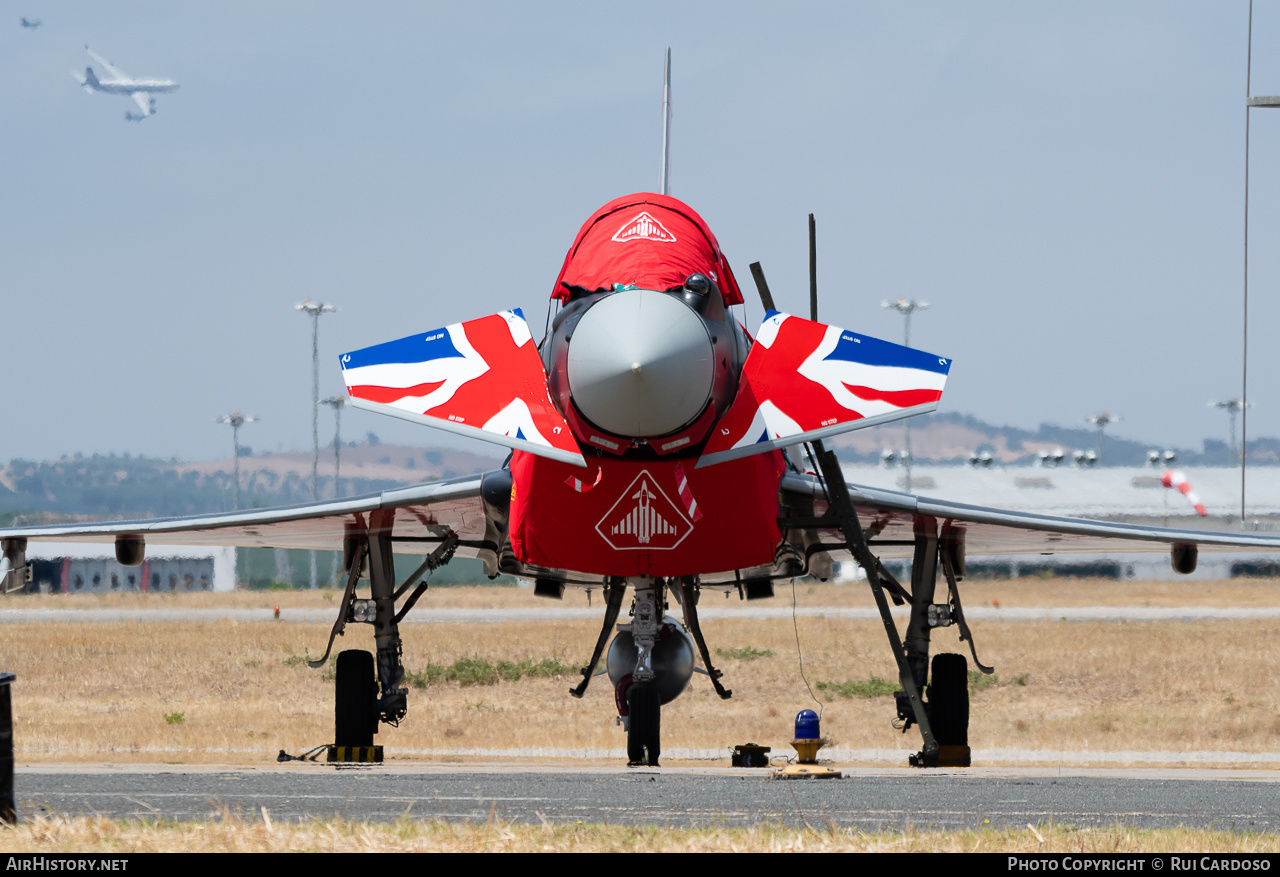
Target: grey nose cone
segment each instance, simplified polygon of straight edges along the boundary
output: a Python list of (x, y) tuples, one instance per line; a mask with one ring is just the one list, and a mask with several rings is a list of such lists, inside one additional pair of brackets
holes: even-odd
[(612, 294), (595, 303), (579, 320), (569, 345), (567, 367), (568, 384), (575, 404), (591, 423), (612, 434), (634, 437), (650, 437), (672, 433), (691, 423), (702, 411), (712, 393), (715, 370), (713, 345), (702, 317), (677, 298), (652, 290), (630, 290)]

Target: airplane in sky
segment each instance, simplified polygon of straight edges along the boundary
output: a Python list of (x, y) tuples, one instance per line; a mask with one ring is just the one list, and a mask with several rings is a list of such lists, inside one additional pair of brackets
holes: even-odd
[(154, 79), (135, 79), (109, 63), (86, 46), (86, 51), (103, 69), (109, 78), (100, 78), (91, 66), (86, 67), (83, 75), (73, 72), (72, 74), (88, 93), (103, 93), (130, 96), (141, 111), (140, 115), (127, 110), (124, 117), (128, 121), (141, 121), (156, 112), (154, 95), (176, 91), (180, 86), (172, 80)]
[[(730, 309), (744, 300), (735, 276), (709, 227), (691, 207), (666, 194), (638, 193), (606, 203), (581, 226), (550, 293), (557, 308), (549, 334), (538, 344), (518, 309), (347, 352), (339, 360), (352, 406), (510, 447), (509, 460), (499, 470), (347, 499), (190, 517), (0, 529), (0, 579), (16, 587), (27, 577), (27, 540), (112, 541), (121, 564), (142, 565), (147, 544), (194, 544), (341, 550), (346, 586), (320, 667), (326, 666), (335, 636), (352, 624), (372, 625), (375, 650), (349, 649), (336, 656), (334, 761), (379, 759), (373, 740), (380, 723), (399, 724), (408, 708), (399, 624), (426, 591), (428, 573), (456, 557), (478, 558), (489, 576), (506, 573), (533, 580), (536, 594), (558, 600), (566, 588), (603, 589), (602, 625), (573, 696), (582, 697), (603, 655), (631, 764), (658, 765), (661, 752), (661, 715), (700, 671), (723, 699), (732, 695), (714, 664), (698, 616), (700, 597), (708, 591), (735, 593), (749, 601), (772, 596), (775, 584), (808, 574), (826, 580), (837, 561), (853, 558), (866, 573), (898, 668), (897, 719), (922, 734), (915, 766), (968, 765), (968, 660), (960, 654), (929, 655), (933, 630), (954, 625), (983, 672), (961, 604), (966, 556), (1062, 552), (1167, 551), (1178, 573), (1193, 572), (1200, 550), (1280, 549), (1280, 537), (1240, 532), (1205, 532), (1029, 514), (848, 484), (824, 438), (934, 410), (945, 388), (951, 360), (818, 322), (814, 279), (808, 318), (779, 311), (758, 264), (750, 266), (767, 315), (753, 339)], [(910, 581), (898, 581), (881, 563), (888, 557), (912, 557)], [(392, 553), (423, 556), (420, 566), (399, 582)], [(889, 601), (911, 606), (904, 637), (890, 614)], [(616, 623), (630, 592), (629, 621)]]
[(30, 20), (25, 17), (21, 17), (20, 23), (23, 28), (35, 29), (41, 26), (43, 23), (42, 19), (35, 19), (34, 21)]

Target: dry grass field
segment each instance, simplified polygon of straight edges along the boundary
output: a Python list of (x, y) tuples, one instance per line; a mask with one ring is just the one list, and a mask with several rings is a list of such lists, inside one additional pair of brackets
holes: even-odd
[[(1280, 580), (1239, 578), (1221, 581), (1119, 581), (1108, 579), (1029, 578), (964, 581), (961, 593), (966, 607), (998, 605), (1009, 607), (1080, 606), (1205, 606), (1280, 607)], [(208, 608), (322, 608), (335, 606), (340, 593), (330, 589), (177, 593), (150, 593), (12, 594), (0, 596), (0, 608), (152, 608), (175, 607)], [(476, 608), (546, 607), (555, 604), (534, 596), (531, 588), (479, 586), (434, 588), (420, 602), (414, 613), (435, 607)], [(798, 584), (794, 589), (796, 604), (803, 606), (875, 606), (865, 582)], [(782, 609), (791, 605), (793, 588), (779, 585), (776, 598), (751, 604)], [(742, 605), (735, 594), (729, 598), (710, 592), (703, 598), (705, 607), (721, 608)], [(561, 606), (587, 607), (589, 599), (584, 591), (567, 590)], [(596, 591), (591, 605), (600, 606), (600, 594)]]
[(817, 825), (797, 830), (773, 825), (747, 829), (714, 828), (681, 830), (660, 827), (570, 824), (520, 825), (497, 821), (486, 824), (461, 824), (438, 820), (404, 819), (390, 825), (353, 822), (336, 818), (298, 824), (226, 814), (213, 822), (158, 825), (89, 817), (36, 819), (11, 828), (0, 827), (0, 852), (125, 854), (136, 852), (565, 852), (885, 852), (1114, 853), (1229, 852), (1273, 855), (1280, 851), (1278, 836), (1201, 829), (1141, 830), (1125, 827), (1094, 829), (1047, 825), (1012, 830), (871, 832)]
[[(18, 674), (13, 688), (16, 758), (19, 764), (62, 762), (153, 762), (262, 764), (331, 740), (332, 676), (303, 662), (323, 651), (329, 624), (279, 622), (83, 623), (6, 624), (0, 627), (0, 669)], [(973, 623), (980, 658), (996, 667), (996, 678), (973, 692), (970, 740), (975, 749), (1085, 750), (1096, 754), (1131, 750), (1280, 752), (1280, 704), (1272, 681), (1280, 674), (1277, 621), (1095, 623), (982, 621)], [(816, 685), (896, 678), (881, 624), (815, 617), (790, 618), (791, 592), (781, 590), (767, 605), (777, 610), (776, 620), (709, 620), (703, 627), (734, 698), (721, 702), (701, 675), (663, 714), (664, 749), (698, 751), (723, 760), (736, 743), (756, 742), (787, 753), (795, 712), (808, 707), (822, 710), (824, 736), (845, 749), (919, 749), (918, 735), (893, 729), (890, 696), (844, 698)], [(400, 728), (384, 728), (378, 738), (392, 758), (443, 760), (502, 750), (566, 755), (624, 748), (624, 733), (613, 724), (612, 693), (606, 677), (595, 679), (584, 700), (568, 696), (574, 675), (472, 685), (438, 681), (412, 690), (409, 716)], [(599, 628), (597, 620), (404, 626), (405, 664), (411, 674), (472, 658), (483, 663), (556, 661), (572, 669), (585, 663)], [(1274, 582), (1134, 582), (1025, 580), (966, 583), (963, 593), (969, 606), (1191, 605), (1280, 606)], [(336, 607), (336, 594), (325, 591), (206, 594), (8, 596), (0, 607), (264, 607)], [(526, 590), (513, 588), (452, 588), (431, 590), (414, 612), (440, 607), (548, 607)], [(796, 588), (797, 604), (826, 606), (871, 605), (864, 585), (806, 585)], [(370, 628), (353, 624), (334, 648), (372, 648)], [(934, 633), (936, 650), (967, 652), (953, 628)], [(709, 594), (703, 606), (746, 605)], [(585, 594), (568, 592), (566, 605), (585, 606)]]

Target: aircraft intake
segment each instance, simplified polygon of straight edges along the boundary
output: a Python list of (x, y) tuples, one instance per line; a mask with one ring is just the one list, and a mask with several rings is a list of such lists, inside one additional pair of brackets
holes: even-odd
[(715, 352), (704, 319), (680, 299), (658, 291), (634, 289), (611, 294), (594, 303), (579, 320), (568, 345), (567, 376), (571, 397), (583, 416), (598, 428), (615, 435), (643, 438), (669, 434), (689, 425), (702, 413), (712, 393), (715, 376)]

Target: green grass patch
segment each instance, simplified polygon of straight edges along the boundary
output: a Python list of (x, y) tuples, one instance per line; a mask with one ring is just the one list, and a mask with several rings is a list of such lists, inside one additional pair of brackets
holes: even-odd
[(454, 682), (461, 686), (484, 685), (493, 685), (503, 681), (514, 682), (526, 677), (539, 678), (554, 678), (579, 675), (577, 670), (564, 664), (556, 658), (547, 658), (540, 661), (525, 660), (517, 662), (503, 661), (492, 662), (478, 656), (464, 656), (448, 666), (428, 663), (423, 670), (416, 672), (407, 672), (405, 678), (408, 683), (419, 689), (435, 684)]
[(865, 699), (882, 696), (892, 696), (899, 687), (896, 682), (888, 682), (876, 676), (864, 681), (854, 680), (842, 682), (819, 681), (815, 684), (819, 690), (825, 692), (828, 702), (838, 696), (845, 699), (861, 698)]
[(1002, 681), (999, 676), (995, 674), (987, 675), (975, 670), (969, 670), (967, 674), (970, 694), (975, 694), (988, 688), (993, 688), (998, 686), (1013, 685), (1025, 687), (1028, 683), (1028, 674), (1021, 674), (1015, 677), (1010, 681)]
[(1000, 684), (999, 678), (995, 674), (987, 675), (975, 670), (967, 671), (969, 694), (975, 694), (985, 689), (994, 687)]
[(164, 718), (167, 724), (174, 725), (179, 724), (183, 724), (185, 720), (185, 712), (173, 712), (175, 713), (164, 714)]
[(716, 648), (717, 655), (721, 657), (747, 661), (765, 657), (771, 657), (775, 654), (770, 650), (760, 650), (750, 646), (745, 647), (726, 649)]
[[(838, 697), (845, 699), (861, 698), (865, 699), (883, 696), (892, 696), (900, 687), (897, 681), (886, 681), (873, 675), (870, 679), (863, 681), (854, 680), (842, 682), (818, 681), (815, 686), (821, 691), (826, 692), (826, 697), (829, 702)], [(1028, 678), (1026, 674), (1015, 677), (1011, 682), (1002, 682), (997, 675), (987, 675), (975, 670), (969, 670), (967, 674), (970, 695), (976, 694), (986, 689), (1009, 684), (1024, 686), (1028, 685)]]

